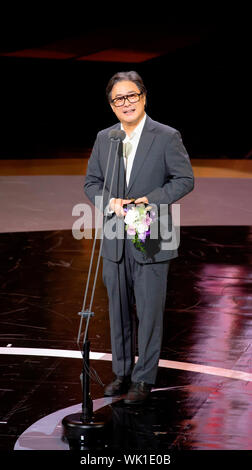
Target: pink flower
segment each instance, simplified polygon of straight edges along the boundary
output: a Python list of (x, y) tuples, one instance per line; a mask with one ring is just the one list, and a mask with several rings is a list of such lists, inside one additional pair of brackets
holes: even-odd
[(152, 222), (152, 220), (149, 216), (148, 214), (146, 217), (145, 223), (148, 225), (150, 225)]
[(134, 236), (136, 233), (136, 231), (134, 227), (130, 226), (129, 226), (127, 230), (127, 233), (130, 235)]

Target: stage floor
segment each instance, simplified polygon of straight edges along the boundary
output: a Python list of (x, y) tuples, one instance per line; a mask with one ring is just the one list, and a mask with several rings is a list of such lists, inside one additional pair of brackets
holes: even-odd
[[(110, 400), (113, 414), (114, 433), (111, 437), (113, 447), (128, 450), (137, 449), (204, 450), (252, 450), (252, 326), (251, 322), (252, 302), (251, 287), (252, 283), (251, 254), (252, 225), (249, 203), (249, 178), (225, 178), (220, 211), (213, 211), (213, 206), (209, 205), (207, 215), (203, 180), (208, 183), (209, 197), (217, 196), (211, 192), (220, 178), (200, 178), (196, 181), (201, 201), (191, 200), (198, 204), (199, 214), (195, 215), (196, 206), (188, 203), (194, 192), (185, 199), (189, 213), (183, 212), (179, 257), (172, 261), (168, 279), (168, 289), (164, 321), (164, 336), (158, 378), (150, 399), (143, 407), (128, 407), (120, 400)], [(61, 440), (61, 419), (70, 408), (78, 409), (82, 399), (80, 380), (82, 361), (76, 342), (79, 324), (78, 314), (82, 304), (92, 244), (89, 239), (75, 240), (71, 232), (72, 215), (70, 209), (77, 193), (81, 196), (81, 175), (71, 175), (80, 178), (74, 182), (66, 174), (65, 197), (70, 213), (63, 217), (64, 209), (41, 186), (41, 175), (30, 175), (30, 205), (27, 190), (25, 204), (21, 202), (22, 188), (27, 187), (27, 176), (15, 175), (16, 180), (6, 180), (6, 186), (1, 187), (13, 216), (8, 218), (7, 204), (2, 204), (0, 243), (1, 254), (0, 275), (0, 320), (1, 324), (0, 343), (0, 386), (1, 400), (0, 423), (0, 449), (51, 449), (66, 450), (66, 443)], [(90, 320), (91, 364), (105, 385), (112, 379), (108, 305), (106, 290), (99, 275), (94, 306), (95, 317)], [(241, 206), (246, 191), (247, 223), (237, 224), (238, 212), (234, 214), (227, 188), (231, 181), (240, 198), (237, 204)], [(103, 397), (103, 386), (91, 380), (91, 394), (97, 408), (108, 403)], [(55, 202), (46, 218), (46, 207), (50, 207), (50, 200)], [(67, 192), (68, 184), (73, 189), (77, 183), (76, 193)], [(48, 206), (38, 206), (42, 195)], [(221, 213), (226, 223), (220, 223)], [(63, 226), (59, 224), (60, 218), (62, 213)], [(34, 203), (36, 188), (38, 197)], [(0, 179), (14, 176), (3, 175)]]
[[(252, 375), (251, 359), (252, 345), (251, 309), (252, 305), (251, 234), (250, 227), (186, 227), (181, 230), (180, 257), (172, 262), (169, 274), (162, 353), (156, 388), (149, 403), (140, 412), (116, 402), (115, 417), (118, 422), (117, 444), (129, 450), (133, 446), (153, 448), (165, 446), (170, 449), (251, 449)], [(78, 312), (82, 306), (83, 294), (90, 256), (91, 240), (75, 240), (68, 230), (0, 234), (1, 252), (1, 390), (0, 449), (12, 449), (21, 434), (35, 422), (56, 411), (81, 403), (81, 390), (80, 381), (81, 363), (76, 342), (79, 320)], [(95, 316), (90, 322), (91, 363), (105, 385), (112, 379), (111, 365), (108, 309), (106, 291), (99, 276), (94, 306)], [(91, 392), (94, 400), (103, 397), (103, 386), (91, 381)], [(51, 447), (50, 438), (41, 434), (41, 449)], [(94, 352), (101, 352), (102, 359), (95, 359)], [(127, 421), (126, 429), (121, 425)], [(64, 357), (68, 350), (70, 357)]]

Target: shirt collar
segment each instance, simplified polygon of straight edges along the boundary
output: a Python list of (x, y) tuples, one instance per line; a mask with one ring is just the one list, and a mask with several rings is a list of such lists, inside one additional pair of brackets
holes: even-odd
[[(130, 136), (129, 138), (127, 134), (124, 140), (124, 142), (130, 140), (132, 140), (134, 137), (139, 136), (139, 138), (141, 134), (146, 120), (146, 112), (144, 116), (142, 119), (135, 129), (134, 130)], [(124, 130), (122, 123), (121, 124), (121, 129)]]

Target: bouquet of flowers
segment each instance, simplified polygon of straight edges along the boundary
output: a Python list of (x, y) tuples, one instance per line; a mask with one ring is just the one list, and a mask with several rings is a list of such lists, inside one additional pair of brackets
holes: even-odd
[(126, 225), (125, 228), (127, 233), (132, 240), (136, 248), (140, 250), (141, 252), (146, 253), (144, 244), (147, 238), (150, 234), (150, 225), (154, 222), (155, 218), (155, 212), (153, 211), (151, 206), (147, 206), (144, 204), (140, 204), (131, 207), (130, 209), (125, 209), (127, 213), (124, 219)]

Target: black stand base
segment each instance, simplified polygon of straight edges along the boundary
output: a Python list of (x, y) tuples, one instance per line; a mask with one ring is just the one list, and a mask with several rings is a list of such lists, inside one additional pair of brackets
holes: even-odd
[(63, 435), (69, 444), (70, 450), (98, 450), (103, 449), (109, 445), (109, 437), (111, 434), (110, 428), (111, 424), (111, 413), (112, 415), (111, 407), (108, 405), (96, 412), (94, 412), (91, 418), (87, 420), (83, 419), (82, 413), (78, 413), (66, 416), (62, 421), (64, 431)]

